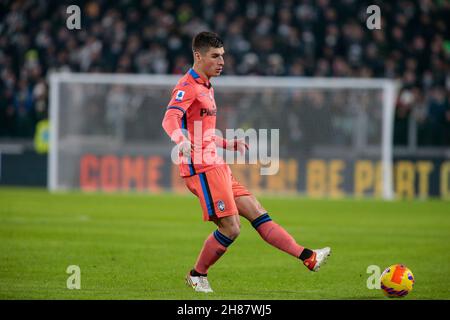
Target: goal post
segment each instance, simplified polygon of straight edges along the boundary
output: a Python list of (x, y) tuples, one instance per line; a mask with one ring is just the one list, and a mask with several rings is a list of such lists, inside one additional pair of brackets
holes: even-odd
[[(258, 182), (263, 191), (289, 192), (317, 196), (375, 196), (393, 200), (393, 119), (398, 86), (397, 81), (385, 79), (221, 76), (212, 80), (217, 108), (217, 126), (225, 134), (225, 129), (236, 128), (262, 130), (278, 129), (280, 133), (279, 150), (281, 166), (278, 177), (267, 177)], [(174, 172), (170, 157), (173, 146), (161, 127), (161, 123), (172, 89), (179, 79), (179, 75), (51, 73), (50, 78), (50, 144), (48, 162), (48, 189), (52, 191), (65, 190), (158, 192), (162, 190), (174, 190)], [(252, 181), (250, 168), (238, 173)]]

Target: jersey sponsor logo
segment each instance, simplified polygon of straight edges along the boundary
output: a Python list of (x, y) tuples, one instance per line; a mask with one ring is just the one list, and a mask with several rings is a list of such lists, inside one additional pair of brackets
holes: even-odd
[(200, 111), (200, 115), (201, 117), (205, 115), (206, 114), (208, 116), (216, 116), (217, 112), (217, 109), (213, 109), (201, 108)]
[(222, 213), (225, 209), (225, 203), (221, 200), (220, 199), (217, 203), (217, 207)]
[(179, 102), (182, 101), (185, 94), (185, 91), (179, 90), (178, 90), (176, 94), (176, 96), (175, 100)]

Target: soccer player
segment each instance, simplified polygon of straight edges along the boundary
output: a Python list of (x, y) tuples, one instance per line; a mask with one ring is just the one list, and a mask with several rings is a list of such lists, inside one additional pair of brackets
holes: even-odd
[(243, 139), (226, 140), (214, 134), (217, 110), (214, 98), (214, 92), (210, 79), (221, 74), (224, 64), (224, 52), (223, 43), (217, 34), (210, 32), (202, 32), (193, 37), (192, 46), (194, 61), (193, 66), (179, 81), (174, 89), (163, 120), (162, 126), (173, 142), (177, 144), (179, 153), (182, 160), (179, 166), (181, 175), (188, 189), (199, 198), (205, 221), (213, 221), (218, 227), (205, 241), (194, 266), (186, 276), (186, 283), (198, 292), (213, 292), (207, 278), (208, 269), (224, 254), (240, 233), (240, 216), (246, 218), (265, 241), (275, 247), (301, 260), (310, 271), (318, 271), (332, 251), (329, 247), (313, 250), (300, 246), (285, 229), (273, 221), (267, 212), (253, 195), (234, 178), (228, 165), (216, 153), (216, 146), (244, 153), (248, 146)]

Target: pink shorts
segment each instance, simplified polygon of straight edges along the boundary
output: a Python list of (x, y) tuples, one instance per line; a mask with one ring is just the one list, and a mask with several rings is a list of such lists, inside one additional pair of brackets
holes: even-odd
[(184, 178), (185, 184), (191, 192), (199, 198), (203, 213), (203, 220), (206, 221), (233, 215), (238, 214), (236, 204), (234, 199), (241, 196), (252, 195), (249, 191), (235, 179), (228, 165), (224, 164), (213, 168), (205, 172)]

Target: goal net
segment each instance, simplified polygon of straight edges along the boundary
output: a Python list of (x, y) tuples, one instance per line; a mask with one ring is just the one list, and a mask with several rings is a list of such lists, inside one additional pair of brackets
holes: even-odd
[[(217, 108), (217, 127), (227, 139), (227, 129), (240, 129), (244, 132), (255, 132), (261, 148), (261, 139), (268, 139), (265, 159), (256, 149), (257, 161), (244, 164), (230, 164), (236, 178), (254, 192), (293, 194), (302, 194), (313, 197), (336, 197), (355, 196), (393, 198), (392, 151), (393, 118), (397, 87), (394, 81), (382, 79), (357, 79), (282, 77), (245, 77), (223, 76), (212, 80)], [(185, 190), (175, 165), (171, 159), (172, 143), (162, 128), (161, 124), (171, 92), (179, 77), (170, 75), (140, 75), (53, 73), (50, 77), (50, 139), (48, 188), (53, 191), (62, 190), (76, 190), (106, 192), (156, 192)], [(263, 175), (261, 168), (269, 166), (277, 169)]]

